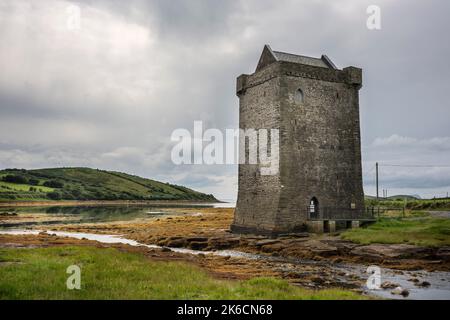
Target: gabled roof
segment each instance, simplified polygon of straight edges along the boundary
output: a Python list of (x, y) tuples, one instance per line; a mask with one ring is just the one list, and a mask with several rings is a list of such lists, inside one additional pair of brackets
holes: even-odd
[(299, 55), (293, 54), (277, 51), (272, 50), (269, 45), (265, 45), (256, 69), (257, 72), (264, 67), (272, 63), (277, 61), (281, 61), (307, 65), (332, 69), (337, 69), (333, 62), (325, 55), (322, 55), (321, 58), (317, 58)]

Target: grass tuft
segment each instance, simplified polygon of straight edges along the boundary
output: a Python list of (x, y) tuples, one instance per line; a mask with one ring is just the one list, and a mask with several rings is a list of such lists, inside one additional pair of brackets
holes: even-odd
[[(335, 289), (315, 291), (294, 286), (283, 280), (271, 278), (257, 278), (246, 281), (228, 281), (215, 279), (199, 268), (189, 264), (178, 262), (151, 261), (141, 254), (123, 252), (112, 248), (78, 247), (72, 246), (30, 249), (0, 249), (0, 299), (363, 299), (361, 295), (347, 290)], [(67, 290), (66, 285), (67, 276), (66, 269), (73, 264), (79, 265), (81, 269), (81, 290)]]

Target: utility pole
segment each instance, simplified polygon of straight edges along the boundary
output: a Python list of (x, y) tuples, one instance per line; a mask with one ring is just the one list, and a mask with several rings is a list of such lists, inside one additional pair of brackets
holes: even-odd
[(379, 199), (379, 187), (378, 172), (378, 162), (376, 162), (376, 198), (378, 202)]

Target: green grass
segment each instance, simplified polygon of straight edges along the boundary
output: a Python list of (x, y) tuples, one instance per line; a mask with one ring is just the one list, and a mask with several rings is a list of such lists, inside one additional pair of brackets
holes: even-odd
[(366, 197), (365, 203), (367, 207), (376, 206), (392, 208), (401, 208), (406, 207), (406, 209), (415, 210), (450, 210), (450, 199), (407, 199), (407, 202), (403, 199), (395, 199), (397, 198), (389, 199), (381, 199), (377, 201), (372, 197)]
[[(0, 299), (360, 299), (365, 298), (353, 292), (339, 289), (333, 289), (317, 291), (300, 288), (289, 284), (285, 281), (272, 278), (256, 278), (246, 281), (228, 281), (215, 279), (197, 267), (186, 263), (176, 262), (151, 261), (140, 254), (122, 252), (112, 248), (78, 247), (73, 246), (30, 249), (0, 249)], [(66, 285), (67, 276), (66, 268), (73, 264), (79, 265), (81, 269), (81, 290), (67, 290)]]
[(26, 184), (19, 184), (1, 181), (0, 182), (0, 190), (4, 189), (9, 190), (27, 192), (29, 191), (30, 187), (36, 187), (39, 192), (50, 192), (54, 191), (54, 188), (52, 188), (40, 185), (41, 186), (33, 186)]
[(405, 243), (423, 246), (437, 246), (450, 245), (450, 219), (426, 217), (420, 217), (416, 218), (383, 218), (371, 225), (361, 228), (348, 230), (342, 234), (342, 238), (363, 244), (379, 243), (384, 244), (392, 244)]
[[(34, 170), (16, 169), (0, 170), (0, 201), (57, 200), (195, 200), (216, 201), (215, 197), (188, 188), (118, 172), (86, 168), (51, 168)], [(7, 175), (23, 177), (26, 181), (38, 181), (38, 186), (1, 181), (2, 177)], [(49, 188), (42, 185), (47, 182), (57, 182), (62, 184), (62, 188)], [(30, 187), (38, 189), (30, 191)]]

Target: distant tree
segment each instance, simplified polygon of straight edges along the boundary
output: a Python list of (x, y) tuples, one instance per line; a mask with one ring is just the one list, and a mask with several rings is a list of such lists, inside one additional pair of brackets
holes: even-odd
[(24, 184), (28, 184), (28, 180), (24, 177), (20, 175), (7, 175), (2, 178), (3, 181), (11, 183)]
[(29, 184), (32, 185), (36, 186), (39, 185), (40, 181), (39, 180), (34, 178), (30, 178), (28, 181)]
[(72, 196), (76, 199), (78, 199), (81, 195), (82, 194), (80, 189), (71, 189), (70, 192)]
[(64, 186), (65, 185), (61, 182), (56, 180), (47, 180), (49, 181), (45, 181), (43, 185), (47, 187), (54, 188), (63, 188)]
[(60, 200), (61, 198), (61, 194), (58, 192), (50, 192), (46, 194), (49, 199), (56, 200)]

